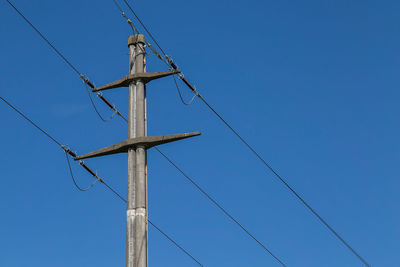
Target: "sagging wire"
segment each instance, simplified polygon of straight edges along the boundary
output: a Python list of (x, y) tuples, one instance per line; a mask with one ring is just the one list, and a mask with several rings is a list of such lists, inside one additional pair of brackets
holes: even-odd
[(81, 74), (80, 77), (83, 81), (85, 85), (85, 88), (87, 92), (92, 105), (95, 111), (99, 117), (103, 122), (107, 122), (111, 120), (114, 116), (116, 114), (122, 118), (126, 121), (127, 121), (127, 118), (126, 118), (117, 110), (115, 106), (106, 99), (101, 93), (97, 92), (96, 93), (97, 97), (99, 97), (108, 107), (114, 111), (114, 112), (108, 119), (104, 119), (103, 117), (98, 110), (94, 102), (90, 93), (89, 87), (92, 89), (96, 88), (95, 87), (95, 85), (85, 76)]
[[(320, 222), (328, 228), (333, 235), (334, 235), (366, 266), (370, 267), (370, 264), (335, 230), (318, 213), (290, 186), (283, 177), (280, 176), (258, 152), (256, 152), (254, 148), (219, 114), (197, 91), (195, 87), (191, 84), (187, 80), (183, 75), (179, 75), (181, 79), (196, 96), (222, 121), (237, 137), (275, 176), (277, 178), (290, 190), (297, 199), (301, 201), (303, 205), (316, 216)], [(144, 24), (137, 15), (133, 9), (126, 0), (124, 0), (125, 3), (131, 11), (141, 25), (161, 51), (167, 60), (169, 64), (172, 69), (177, 70), (177, 66), (175, 64), (166, 54), (150, 32)]]
[(98, 182), (104, 183), (103, 179), (102, 179), (98, 176), (96, 172), (95, 172), (90, 168), (81, 160), (79, 162), (80, 165), (96, 179), (93, 183), (86, 188), (84, 188), (80, 187), (76, 181), (75, 177), (73, 173), (71, 164), (69, 158), (70, 155), (73, 159), (74, 158), (78, 155), (66, 146), (61, 144), (61, 148), (64, 150), (67, 162), (72, 180), (75, 186), (78, 190), (83, 192), (88, 191)]
[[(166, 55), (165, 54), (165, 58), (161, 55), (153, 45), (146, 40), (145, 41), (145, 45), (152, 51), (154, 55), (164, 63), (172, 70), (171, 66), (175, 65), (172, 63), (173, 65), (170, 64), (171, 59)], [(134, 33), (140, 34), (139, 30), (137, 28), (133, 23), (131, 19), (128, 18), (124, 11), (121, 7), (116, 0), (112, 0), (117, 8), (120, 12), (122, 16), (126, 19), (127, 23), (131, 26), (133, 33), (136, 34)], [(186, 102), (183, 98), (180, 88), (176, 80), (175, 75), (173, 75), (174, 82), (179, 95), (181, 101), (184, 105), (189, 106), (194, 100), (196, 96), (196, 93), (189, 102)], [(93, 105), (100, 118), (104, 121), (105, 121), (100, 115), (97, 111), (96, 107)], [(140, 45), (139, 48), (144, 52), (142, 53), (147, 54)]]
[(99, 181), (100, 181), (100, 179), (96, 179), (93, 183), (86, 188), (83, 188), (78, 185), (74, 176), (70, 162), (69, 157), (67, 151), (65, 151), (65, 154), (66, 158), (70, 173), (72, 180), (75, 186), (78, 190), (83, 192), (88, 191)]
[[(27, 22), (46, 43), (70, 66), (77, 75), (84, 79), (85, 83), (94, 89), (94, 85), (88, 80), (85, 80), (84, 77), (72, 63), (51, 43), (22, 13), (19, 9), (18, 9), (8, 0), (6, 0), (11, 7)], [(32, 121), (23, 114), (16, 109), (3, 98), (0, 95), (0, 99), (4, 101), (18, 113), (46, 135), (60, 146), (62, 145), (59, 143), (46, 132), (39, 127)], [(127, 118), (120, 113), (102, 94), (98, 93), (97, 92), (97, 96), (110, 108), (126, 122), (128, 122)], [(122, 200), (126, 203), (126, 199), (125, 199), (117, 192), (103, 180), (100, 180), (105, 186)], [(127, 20), (128, 24), (132, 27), (133, 32), (139, 32), (132, 22), (126, 16), (124, 16)], [(94, 172), (88, 167), (84, 164), (80, 166), (85, 168), (88, 172), (95, 176), (96, 176)], [(193, 258), (191, 255), (180, 246), (178, 246), (184, 253)], [(125, 14), (121, 9), (117, 3), (113, 0), (114, 2), (124, 15)], [(158, 228), (149, 220), (149, 223), (153, 225), (157, 230), (162, 231)], [(169, 240), (173, 240), (171, 238), (167, 236)], [(149, 47), (153, 47), (148, 43)], [(177, 244), (174, 240), (174, 244), (177, 245)], [(162, 232), (165, 236), (167, 235), (163, 232)], [(156, 57), (160, 58), (159, 56)]]
[[(1, 100), (11, 108), (32, 125), (44, 134), (53, 142), (63, 149), (66, 155), (67, 159), (70, 169), (72, 175), (72, 169), (69, 160), (68, 155), (74, 158), (78, 155), (67, 147), (63, 145), (46, 131), (28, 117), (4, 98), (0, 96), (0, 100)], [(113, 193), (120, 198), (123, 202), (127, 203), (127, 200), (109, 185), (102, 179), (80, 159), (79, 164), (94, 177), (96, 178), (96, 181), (87, 189), (80, 188), (76, 182), (74, 178), (73, 179), (75, 186), (81, 191), (86, 191), (90, 189), (95, 183), (100, 182), (105, 186)], [(186, 250), (157, 226), (149, 220), (147, 221), (161, 233), (177, 247), (201, 266), (204, 266), (196, 259)]]
[[(175, 75), (173, 75), (174, 82), (176, 87), (181, 101), (184, 105), (188, 106), (192, 104), (192, 103), (196, 97), (201, 97), (194, 86), (190, 85), (190, 87), (189, 87), (193, 93), (194, 94), (192, 98), (189, 102), (186, 102), (183, 98), (180, 88), (176, 79)], [(178, 67), (168, 55), (165, 55), (166, 64), (168, 65), (171, 71), (177, 70), (179, 69)], [(189, 84), (183, 74), (184, 73), (179, 73), (178, 75), (179, 79), (180, 79), (187, 85)], [(165, 62), (164, 59), (163, 62)]]
[[(28, 18), (23, 15), (21, 11), (8, 0), (6, 0), (11, 7), (23, 18), (26, 23), (28, 23), (33, 30), (50, 46), (57, 55), (61, 57), (61, 58), (78, 76), (84, 80), (84, 82), (92, 88), (94, 88), (94, 85), (78, 70), (76, 66), (71, 63), (64, 55), (61, 51), (57, 49), (53, 43), (48, 39), (46, 37), (38, 28), (34, 26)], [(122, 118), (127, 121), (127, 119), (120, 114), (115, 108), (104, 96), (97, 94), (98, 97), (104, 102), (108, 105)]]
[(180, 88), (176, 79), (175, 75), (173, 75), (173, 79), (179, 95), (180, 99), (183, 104), (187, 106), (191, 105), (194, 100), (196, 97), (195, 93), (192, 98), (189, 102), (185, 102), (185, 100), (183, 98)]
[[(162, 57), (161, 55), (153, 45), (151, 45), (146, 39), (146, 44), (157, 58), (158, 58), (164, 63), (168, 66), (171, 71), (176, 70), (178, 70), (178, 67), (169, 56), (165, 54), (165, 57)], [(194, 95), (190, 101), (186, 102), (183, 98), (180, 88), (176, 79), (175, 75), (173, 75), (174, 83), (179, 95), (179, 97), (182, 103), (187, 106), (191, 105), (195, 98), (201, 96), (193, 86), (188, 87), (191, 88)], [(188, 83), (186, 79), (182, 73), (179, 73), (178, 76), (185, 84), (189, 84)], [(195, 89), (193, 91), (192, 87), (193, 88)]]
[(98, 116), (103, 122), (107, 122), (111, 120), (114, 116), (116, 114), (117, 114), (115, 110), (112, 115), (108, 118), (106, 119), (101, 115), (96, 106), (91, 95), (91, 93), (88, 87), (87, 83), (84, 83), (85, 87), (86, 90), (89, 98), (94, 109)]
[[(179, 95), (179, 97), (182, 103), (187, 106), (191, 105), (195, 98), (197, 97), (201, 98), (201, 96), (195, 88), (195, 87), (190, 84), (184, 76), (183, 73), (179, 73), (178, 76), (191, 90), (194, 94), (193, 98), (188, 102), (186, 102), (183, 98), (180, 88), (176, 79), (175, 75), (173, 75), (174, 83)], [(168, 55), (164, 54), (166, 56), (162, 57), (161, 55), (154, 46), (153, 46), (147, 41), (145, 41), (147, 46), (148, 46), (155, 56), (161, 60), (162, 62), (166, 64), (171, 71), (180, 69), (178, 67)]]

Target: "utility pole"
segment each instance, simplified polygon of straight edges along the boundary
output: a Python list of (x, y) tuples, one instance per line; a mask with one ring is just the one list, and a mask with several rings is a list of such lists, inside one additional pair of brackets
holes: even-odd
[[(147, 155), (145, 146), (129, 147), (128, 155), (127, 216), (126, 262), (126, 266), (148, 266), (148, 226), (147, 221), (148, 217), (147, 210)], [(129, 109), (128, 138), (142, 137), (147, 135), (146, 96), (145, 84), (142, 80), (130, 81), (129, 88)], [(144, 35), (136, 35), (129, 38), (128, 42), (130, 59), (129, 67), (131, 75), (145, 72), (145, 60)]]
[(147, 137), (146, 84), (152, 80), (179, 73), (179, 70), (150, 73), (146, 73), (145, 43), (145, 37), (141, 34), (137, 34), (129, 37), (128, 42), (130, 60), (129, 63), (129, 75), (121, 79), (101, 87), (95, 88), (91, 91), (96, 92), (121, 87), (129, 87), (129, 110), (128, 133), (128, 139), (119, 143), (115, 144), (75, 158), (77, 160), (119, 153), (128, 153), (128, 158), (127, 209), (126, 252), (126, 267), (148, 267), (148, 221), (147, 198), (147, 149), (159, 145), (199, 135), (201, 132)]

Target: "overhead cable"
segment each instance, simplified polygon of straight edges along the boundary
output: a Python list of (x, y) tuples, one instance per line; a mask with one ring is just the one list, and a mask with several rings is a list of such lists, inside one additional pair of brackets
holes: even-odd
[[(71, 66), (76, 73), (84, 80), (85, 84), (93, 89), (94, 85), (72, 65), (53, 45), (38, 31), (36, 27), (27, 20), (18, 9), (7, 0), (7, 1), (25, 20), (51, 47), (64, 59), (67, 64)], [(195, 95), (189, 103), (185, 103), (180, 92), (178, 85), (176, 84), (178, 91), (179, 94), (183, 103), (187, 105), (193, 101), (195, 97), (200, 95), (193, 86), (191, 86), (187, 80), (186, 80), (182, 74), (178, 75), (182, 81), (191, 88)], [(107, 99), (99, 93), (96, 95), (105, 103), (115, 112), (112, 116), (116, 113), (123, 119), (127, 122), (127, 120)], [(168, 57), (161, 48), (157, 42), (147, 29), (143, 24), (144, 27), (156, 44), (164, 54), (166, 59), (170, 59)], [(146, 42), (147, 44), (155, 54), (158, 58), (162, 59), (160, 55), (154, 48), (150, 43)], [(90, 98), (91, 102), (94, 107), (96, 112), (103, 121), (108, 121), (102, 117), (95, 106), (92, 99)], [(247, 233), (258, 242), (250, 233)], [(265, 249), (267, 248), (263, 245), (259, 244)], [(174, 63), (170, 63), (173, 68)], [(133, 13), (133, 10), (129, 7)], [(140, 21), (141, 25), (143, 23)], [(176, 79), (175, 82), (176, 83)]]
[[(84, 82), (86, 84), (93, 89), (94, 87), (93, 83), (72, 64), (55, 46), (55, 45), (46, 38), (45, 35), (40, 32), (37, 27), (34, 26), (27, 17), (26, 18), (18, 8), (12, 3), (8, 0), (6, 0), (11, 7), (24, 19), (26, 23), (28, 23), (35, 32), (52, 48), (63, 60)], [(112, 109), (113, 109), (116, 114), (120, 116), (124, 119), (126, 120), (121, 114), (104, 96), (97, 92), (97, 96)], [(96, 113), (103, 119), (96, 108), (95, 109)], [(92, 104), (94, 105), (93, 101)]]
[[(320, 222), (324, 225), (355, 255), (364, 265), (369, 266), (371, 265), (347, 242), (344, 238), (317, 213), (285, 180), (269, 165), (253, 147), (218, 113), (205, 99), (187, 79), (181, 73), (179, 76), (181, 79), (195, 95), (199, 97), (208, 108), (221, 120), (250, 151), (272, 172), (296, 197), (306, 207), (317, 217)], [(151, 33), (136, 13), (127, 1), (128, 0), (124, 0), (125, 3), (150, 37), (164, 55), (172, 69), (177, 70), (178, 68), (176, 64), (172, 60), (164, 51)]]
[[(51, 140), (63, 149), (67, 157), (70, 172), (72, 177), (73, 177), (71, 166), (68, 157), (69, 154), (72, 157), (77, 157), (76, 153), (70, 150), (70, 149), (63, 145), (53, 137), (46, 131), (40, 127), (27, 116), (18, 109), (4, 98), (0, 96), (0, 99), (20, 115), (32, 125), (43, 133)], [(123, 197), (115, 190), (102, 179), (80, 159), (79, 163), (83, 168), (96, 178), (96, 182), (98, 181), (105, 185), (110, 191), (120, 198), (123, 202), (127, 203), (126, 199)], [(157, 226), (149, 220), (148, 220), (151, 225), (162, 234), (178, 248), (197, 263), (201, 266), (204, 266), (186, 250), (168, 235)], [(84, 189), (78, 186), (74, 178), (73, 179), (74, 183), (77, 188), (81, 191), (86, 191), (91, 188), (95, 184), (93, 184), (86, 189)]]
[[(4, 98), (0, 96), (0, 100), (1, 100), (20, 115), (21, 116), (32, 125), (44, 134), (64, 151), (67, 157), (69, 166), (70, 166), (69, 162), (68, 155), (75, 157), (76, 155), (75, 153), (70, 150), (70, 149), (63, 145), (42, 128), (40, 127), (28, 117), (13, 105), (10, 103)], [(79, 161), (79, 164), (96, 179), (96, 182), (99, 181), (103, 184), (104, 182), (101, 178), (97, 176), (97, 174), (82, 161)], [(76, 182), (74, 177), (72, 173), (72, 169), (70, 168), (71, 175), (75, 186), (81, 191), (85, 191), (89, 190), (93, 185), (90, 188), (86, 189), (82, 189)]]
[(274, 254), (260, 241), (252, 234), (236, 219), (212, 197), (201, 187), (189, 176), (180, 168), (168, 157), (156, 147), (154, 148), (174, 167), (188, 180), (205, 196), (217, 207), (229, 218), (238, 226), (249, 236), (255, 241), (269, 254), (277, 261), (283, 266), (287, 266)]
[(103, 117), (98, 110), (91, 95), (91, 93), (89, 89), (87, 84), (85, 82), (85, 88), (87, 92), (89, 98), (92, 105), (92, 106), (100, 119), (104, 122), (107, 122), (111, 120), (117, 112), (115, 110), (109, 118), (103, 118)]
[(195, 93), (192, 98), (189, 102), (186, 102), (183, 98), (180, 88), (175, 77), (175, 75), (171, 75), (173, 76), (174, 83), (178, 92), (179, 97), (182, 103), (187, 106), (191, 105), (194, 100), (196, 96)]
[[(110, 119), (104, 119), (98, 111), (90, 95), (88, 87), (95, 88), (94, 84), (91, 82), (74, 67), (55, 47), (55, 46), (50, 43), (47, 38), (45, 38), (29, 20), (24, 16), (22, 14), (18, 9), (7, 0), (12, 7), (24, 18), (27, 23), (33, 27), (38, 34), (67, 62), (76, 72), (81, 77), (85, 84), (86, 90), (88, 91), (89, 97), (94, 108), (96, 112), (102, 121), (106, 121)], [(126, 122), (128, 122), (127, 118), (122, 115), (116, 108), (116, 107), (109, 102), (101, 93), (97, 93), (97, 95), (108, 107), (114, 111), (113, 115), (117, 114)], [(277, 257), (271, 253), (268, 249), (249, 232), (245, 229), (239, 224), (242, 229), (264, 249), (274, 257)], [(187, 103), (184, 101), (178, 86), (175, 79), (176, 87), (181, 98), (182, 102), (188, 105), (192, 102), (197, 95), (196, 95)], [(158, 58), (161, 58), (160, 54), (157, 51), (150, 43), (146, 42), (148, 46)], [(120, 199), (124, 199), (121, 196), (106, 184), (104, 185), (115, 193)], [(76, 186), (79, 190), (84, 191), (77, 185), (75, 181), (72, 172), (71, 174), (72, 178)], [(117, 5), (118, 9), (124, 14), (124, 13), (118, 4), (114, 1)], [(167, 156), (157, 149), (165, 158)], [(176, 167), (176, 166), (171, 160), (167, 160), (171, 163)], [(284, 265), (280, 260), (276, 258), (280, 263), (284, 266)], [(237, 223), (237, 222), (232, 216), (231, 218)], [(182, 79), (183, 75), (180, 75), (181, 80)], [(128, 19), (126, 15), (123, 16)]]
[(123, 0), (124, 2), (127, 6), (138, 21), (146, 32), (150, 37), (163, 54), (166, 55), (164, 51), (158, 43), (156, 39), (155, 39), (151, 33), (147, 28), (145, 25), (137, 15), (133, 9), (127, 1), (128, 0)]
[(69, 158), (68, 154), (65, 150), (65, 154), (66, 158), (70, 173), (72, 180), (76, 188), (81, 191), (87, 191), (91, 189), (99, 180), (100, 179), (97, 179), (90, 185), (86, 188), (83, 188), (77, 184), (76, 180), (73, 173)]

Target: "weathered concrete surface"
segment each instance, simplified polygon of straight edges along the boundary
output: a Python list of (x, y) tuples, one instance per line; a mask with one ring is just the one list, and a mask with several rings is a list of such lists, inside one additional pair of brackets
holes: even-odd
[(121, 153), (125, 153), (129, 151), (129, 149), (133, 148), (142, 147), (146, 149), (156, 146), (176, 141), (192, 137), (197, 136), (201, 134), (200, 132), (192, 132), (194, 133), (175, 134), (171, 135), (153, 136), (144, 136), (128, 139), (114, 145), (109, 146), (86, 154), (79, 156), (75, 157), (74, 160), (78, 160), (96, 157), (114, 154)]

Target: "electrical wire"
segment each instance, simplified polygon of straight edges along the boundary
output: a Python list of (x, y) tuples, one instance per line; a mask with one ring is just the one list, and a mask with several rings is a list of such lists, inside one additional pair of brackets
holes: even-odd
[(225, 209), (212, 197), (201, 187), (189, 176), (180, 168), (168, 157), (156, 147), (154, 147), (170, 164), (174, 167), (188, 180), (204, 195), (217, 207), (229, 218), (238, 226), (249, 236), (255, 241), (267, 252), (276, 260), (283, 266), (287, 266), (275, 255), (260, 241), (253, 235), (240, 223)]
[[(94, 88), (94, 85), (84, 76), (60, 53), (37, 29), (25, 16), (23, 16), (21, 12), (13, 5), (7, 0), (9, 3), (25, 20), (56, 52), (64, 59), (66, 63), (74, 69), (79, 76), (83, 79), (85, 83), (85, 87), (88, 93), (91, 102), (97, 114), (103, 122), (108, 120), (104, 119), (98, 111), (92, 99), (89, 91), (88, 86)], [(116, 113), (126, 122), (128, 122), (127, 118), (122, 115), (115, 107), (106, 100), (102, 99), (102, 95), (98, 96), (112, 109), (116, 112), (112, 116)], [(246, 232), (267, 251), (274, 257), (275, 257), (267, 248), (252, 235), (245, 229), (239, 224), (242, 229)], [(196, 94), (189, 103), (185, 103), (181, 94), (177, 82), (174, 76), (174, 80), (181, 99), (184, 104), (189, 105), (196, 98)], [(105, 183), (102, 183), (107, 187), (115, 194), (121, 199), (123, 199), (121, 196)], [(114, 1), (120, 11), (124, 14), (123, 10), (122, 10), (118, 4)], [(73, 177), (74, 183), (79, 190), (83, 191), (76, 183)], [(152, 50), (157, 57), (157, 51), (152, 49)], [(284, 265), (278, 258), (277, 260), (284, 266)], [(237, 223), (237, 222), (232, 216), (231, 218)], [(161, 151), (157, 150), (163, 155)], [(151, 45), (148, 43), (149, 47)], [(175, 167), (177, 165), (173, 164)], [(159, 47), (158, 42), (157, 45)], [(171, 163), (173, 162), (169, 160)]]
[[(6, 0), (9, 5), (25, 20), (25, 22), (29, 24), (32, 29), (52, 48), (63, 60), (89, 87), (94, 88), (94, 87), (93, 83), (89, 81), (87, 77), (80, 72), (60, 51), (56, 48), (54, 44), (47, 39), (38, 29), (38, 28), (33, 25), (28, 18), (24, 16), (20, 10), (8, 0)], [(127, 120), (121, 114), (118, 110), (116, 110), (114, 106), (110, 104), (110, 103), (105, 97), (100, 94), (96, 95), (104, 102), (108, 105), (111, 105), (116, 113), (125, 120)], [(97, 114), (99, 115), (101, 119), (103, 119), (101, 115), (99, 114), (97, 109), (92, 101), (93, 106)]]
[(148, 221), (149, 223), (163, 235), (173, 243), (174, 243), (174, 245), (181, 249), (184, 253), (194, 260), (198, 265), (203, 266), (201, 263), (190, 254), (182, 247), (172, 239), (164, 232), (158, 227), (155, 225), (149, 220)]
[(64, 56), (48, 39), (31, 23), (9, 0), (6, 0), (11, 7), (30, 25), (52, 49), (69, 65), (78, 75), (81, 75), (81, 73), (76, 69), (74, 65), (67, 60)]
[(138, 32), (137, 28), (135, 26), (132, 21), (128, 18), (123, 10), (116, 0), (112, 0), (114, 4), (120, 12), (123, 17), (127, 20), (127, 22), (131, 28), (133, 32), (133, 33)]
[[(162, 230), (152, 222), (148, 219), (149, 224), (151, 225), (163, 235), (177, 247), (188, 256), (198, 264), (198, 265), (203, 266), (199, 261), (195, 258), (186, 250)], [(127, 204), (127, 200), (119, 195), (117, 192), (110, 187), (108, 188), (115, 194), (123, 201)]]
[[(0, 96), (0, 99), (21, 116), (32, 125), (44, 134), (62, 149), (63, 149), (67, 157), (67, 160), (72, 179), (74, 183), (75, 186), (81, 191), (86, 191), (90, 189), (95, 184), (92, 184), (89, 188), (85, 189), (82, 188), (77, 184), (72, 172), (72, 169), (69, 161), (68, 154), (73, 155), (75, 154), (72, 151), (68, 149), (53, 137), (46, 131), (40, 127), (27, 116), (18, 109), (4, 98)], [(81, 161), (80, 164), (88, 171), (94, 176), (98, 178), (96, 182), (101, 179), (97, 177), (91, 169), (89, 168)]]
[(192, 98), (189, 102), (186, 102), (183, 98), (180, 88), (175, 77), (175, 75), (171, 75), (173, 76), (174, 83), (178, 92), (178, 94), (182, 103), (187, 106), (191, 105), (194, 100), (195, 99), (197, 95), (195, 93)]
[[(76, 182), (72, 172), (72, 170), (68, 156), (68, 154), (77, 156), (72, 151), (64, 146), (54, 138), (46, 131), (41, 128), (34, 122), (24, 114), (18, 109), (10, 103), (7, 100), (0, 96), (0, 99), (20, 115), (31, 124), (47, 136), (51, 140), (62, 148), (65, 152), (71, 176), (76, 187), (81, 191), (87, 191), (98, 181), (105, 185), (110, 191), (120, 198), (123, 202), (127, 203), (126, 199), (123, 197), (115, 190), (102, 179), (97, 176), (92, 170), (83, 163), (83, 161), (79, 161), (80, 165), (82, 166), (92, 174), (97, 179), (92, 185), (85, 189), (81, 188)], [(157, 226), (149, 220), (148, 220), (151, 225), (161, 233), (178, 248), (197, 263), (201, 266), (204, 266), (186, 250), (168, 235)]]
[(116, 113), (115, 110), (111, 116), (110, 114), (110, 117), (106, 119), (104, 118), (103, 117), (98, 110), (95, 104), (90, 92), (88, 88), (88, 86), (85, 82), (84, 84), (85, 88), (87, 92), (89, 98), (92, 105), (92, 106), (100, 119), (104, 122), (108, 122), (109, 121), (113, 118)]
[(153, 36), (141, 20), (137, 15), (133, 9), (127, 1), (128, 0), (123, 0), (124, 2), (138, 21), (142, 26), (143, 28), (147, 33), (160, 50), (163, 54), (163, 55), (167, 55), (166, 54), (164, 51)]
[[(218, 113), (216, 111), (195, 89), (196, 94), (206, 105), (227, 127), (246, 145), (267, 168), (271, 170), (276, 177), (307, 207), (338, 239), (355, 255), (367, 266), (370, 266), (367, 261), (363, 258), (361, 256), (356, 250), (351, 247), (349, 243), (344, 240), (309, 204), (277, 173), (255, 150), (253, 147), (248, 144), (226, 120)], [(17, 8), (8, 0), (6, 0), (25, 21), (41, 36), (65, 62), (81, 77), (83, 76), (55, 47)], [(154, 42), (163, 54), (166, 56), (164, 51), (150, 32), (134, 11), (127, 1), (124, 0), (125, 3)], [(127, 121), (127, 119), (118, 112), (117, 114)]]
[(10, 103), (4, 98), (0, 96), (0, 99), (15, 111), (31, 124), (40, 131), (44, 134), (55, 143), (59, 146), (62, 147), (62, 144), (54, 138), (47, 132), (40, 127), (34, 122), (20, 111), (14, 106)]
[(86, 188), (83, 188), (78, 185), (75, 179), (70, 162), (69, 157), (67, 152), (65, 150), (65, 154), (69, 169), (72, 180), (75, 186), (78, 190), (83, 192), (88, 191), (99, 181), (98, 179), (94, 181), (91, 185)]
[(213, 198), (203, 189), (190, 177), (179, 167), (165, 154), (157, 147), (153, 147), (174, 167), (186, 178), (204, 195), (215, 205), (227, 216), (238, 226), (249, 236), (255, 241), (269, 254), (277, 261), (283, 266), (287, 266), (274, 254), (260, 241), (252, 234), (241, 224), (228, 212)]
[[(328, 228), (351, 252), (366, 266), (371, 266), (346, 240), (325, 221), (295, 190), (266, 162), (260, 154), (256, 152), (254, 148), (225, 120), (204, 98), (182, 75), (180, 77), (183, 81), (203, 102), (241, 141), (270, 171), (293, 193), (302, 204), (306, 207), (318, 218), (320, 222)], [(140, 19), (126, 0), (124, 0), (125, 3), (134, 15), (150, 37), (167, 59), (169, 58), (153, 36), (144, 24)], [(172, 68), (177, 69), (176, 65), (171, 61), (169, 60), (170, 64)]]
[(217, 117), (228, 127), (255, 156), (275, 175), (296, 197), (306, 207), (318, 218), (320, 222), (328, 228), (347, 248), (366, 266), (370, 266), (370, 264), (346, 241), (344, 239), (331, 225), (327, 223), (325, 219), (324, 219), (304, 200), (302, 196), (298, 193), (289, 185), (287, 181), (280, 176), (271, 166), (271, 165), (266, 162), (260, 154), (256, 152), (254, 148), (250, 145), (248, 143), (219, 113), (200, 95), (199, 97)]
[(114, 4), (121, 13), (125, 14), (123, 10), (116, 0), (112, 0)]

